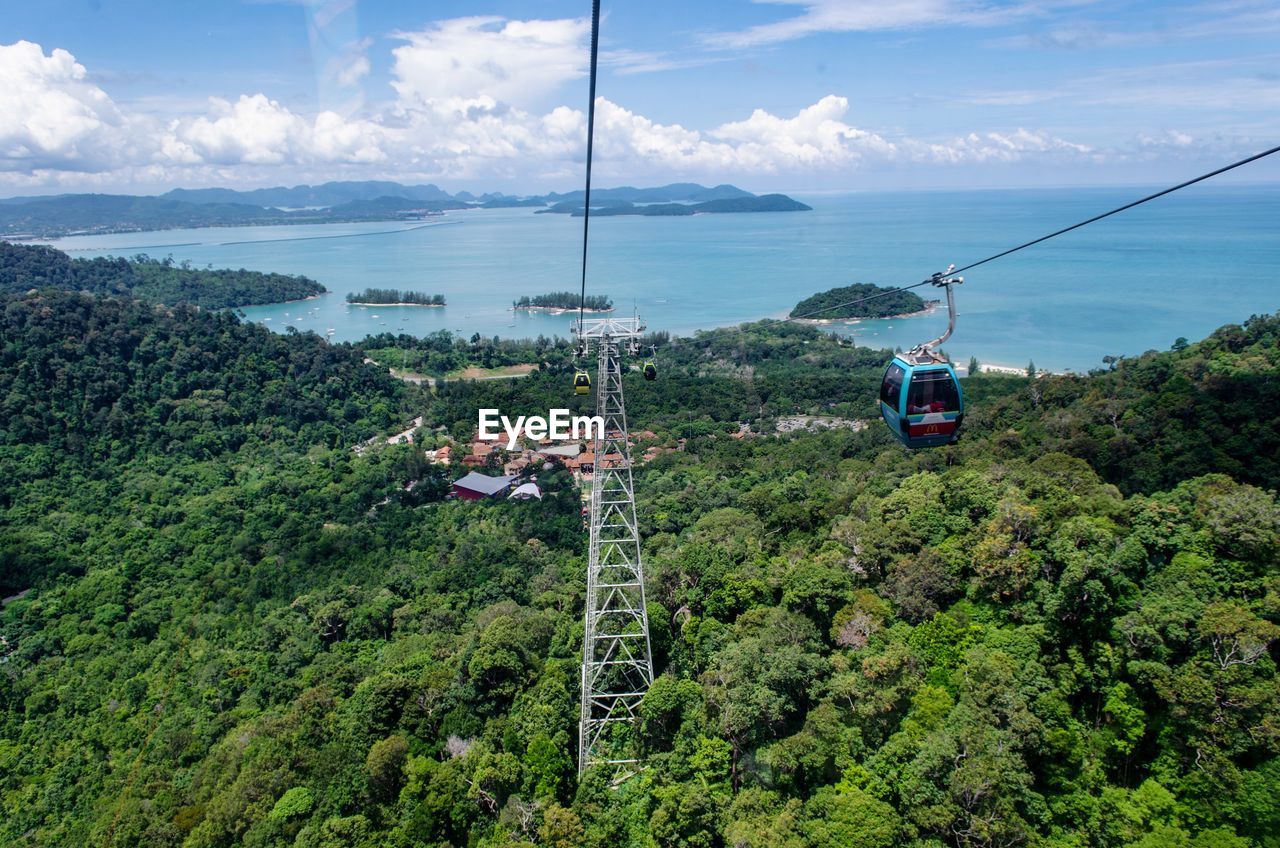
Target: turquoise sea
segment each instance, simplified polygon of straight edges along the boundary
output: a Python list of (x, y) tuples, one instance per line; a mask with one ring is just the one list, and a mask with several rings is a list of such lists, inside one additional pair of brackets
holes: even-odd
[[(610, 295), (623, 315), (637, 309), (650, 328), (681, 333), (785, 315), (797, 301), (817, 291), (854, 282), (899, 285), (916, 282), (952, 263), (963, 265), (1147, 194), (1142, 188), (794, 195), (814, 207), (813, 212), (703, 215), (686, 218), (613, 217), (592, 219), (588, 291)], [(958, 363), (976, 355), (983, 363), (1083, 370), (1100, 365), (1101, 356), (1168, 348), (1177, 337), (1199, 338), (1221, 325), (1280, 308), (1280, 186), (1195, 186), (972, 271), (957, 292), (960, 321), (947, 350)], [(578, 288), (582, 220), (517, 209), (452, 212), (424, 227), (385, 223), (184, 230), (65, 238), (53, 243), (77, 256), (149, 254), (216, 266), (306, 274), (331, 290), (318, 300), (244, 309), (247, 318), (277, 330), (290, 326), (350, 341), (378, 332), (423, 334), (440, 329), (487, 336), (568, 335), (573, 316), (509, 312), (514, 297)], [(945, 328), (945, 312), (927, 316), (832, 325), (866, 345), (908, 347)], [(446, 308), (348, 307), (343, 297), (372, 285), (445, 294)]]

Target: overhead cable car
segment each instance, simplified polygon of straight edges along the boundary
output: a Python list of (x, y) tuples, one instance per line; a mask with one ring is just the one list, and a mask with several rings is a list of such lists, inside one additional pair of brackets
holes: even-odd
[(577, 368), (573, 381), (574, 390), (576, 395), (587, 395), (590, 391), (591, 383), (589, 375), (587, 371)]
[(950, 337), (955, 327), (956, 317), (952, 286), (964, 282), (962, 277), (948, 278), (941, 273), (935, 273), (932, 280), (933, 285), (945, 288), (949, 315), (949, 324), (946, 332), (934, 340), (918, 345), (907, 353), (896, 354), (886, 369), (880, 391), (880, 409), (885, 422), (896, 438), (909, 448), (935, 447), (957, 442), (964, 415), (963, 393), (953, 366), (934, 349)]
[(650, 359), (645, 361), (642, 368), (642, 372), (645, 380), (650, 381), (656, 380), (657, 374), (656, 366), (653, 360)]

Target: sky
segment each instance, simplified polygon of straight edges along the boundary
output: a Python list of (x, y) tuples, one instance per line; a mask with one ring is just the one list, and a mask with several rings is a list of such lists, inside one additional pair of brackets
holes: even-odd
[[(604, 0), (601, 27), (594, 169), (595, 185), (658, 185), (670, 182), (731, 183), (751, 190), (796, 192), (1152, 184), (1176, 181), (1280, 143), (1280, 5), (1273, 0), (1182, 2), (1052, 0)], [(237, 189), (364, 178), (436, 184), (445, 189), (525, 194), (578, 189), (584, 173), (591, 3), (554, 0), (163, 0), (4, 0), (0, 26), (0, 196), (90, 192), (154, 194), (176, 187), (227, 186)], [(1231, 175), (1248, 182), (1280, 181), (1279, 156)]]

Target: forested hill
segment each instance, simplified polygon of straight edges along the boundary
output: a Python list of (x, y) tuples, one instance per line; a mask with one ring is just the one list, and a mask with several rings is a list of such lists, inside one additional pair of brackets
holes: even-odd
[[(432, 185), (407, 186), (385, 181), (348, 181), (242, 191), (220, 188), (170, 191), (161, 197), (93, 194), (0, 198), (0, 234), (12, 237), (54, 237), (75, 233), (125, 232), (211, 226), (260, 226), (276, 224), (318, 224), (357, 221), (418, 221), (448, 209), (542, 207), (563, 202), (581, 206), (582, 191), (535, 196), (513, 196), (490, 192), (477, 197), (465, 191), (452, 195)], [(691, 214), (692, 203), (705, 212), (783, 211), (809, 208), (780, 194), (761, 197), (727, 184), (711, 187), (683, 183), (649, 188), (621, 187), (596, 190), (594, 197), (614, 210), (605, 214), (658, 214), (656, 206), (634, 208), (651, 212), (619, 212), (632, 204), (661, 204), (669, 208), (665, 214)]]
[(0, 444), (6, 447), (5, 477), (11, 481), (39, 471), (39, 467), (24, 467), (17, 457), (30, 456), (35, 447), (92, 463), (121, 457), (178, 454), (205, 459), (261, 439), (283, 440), (299, 448), (348, 445), (398, 421), (403, 385), (350, 349), (330, 346), (314, 334), (278, 334), (225, 313), (202, 314), (188, 307), (160, 308), (135, 300), (49, 291), (8, 299), (0, 319), (0, 336), (8, 341), (0, 351)]
[(1025, 389), (1012, 395), (990, 397), (979, 414), (996, 426), (1018, 423), (1003, 438), (1017, 440), (1029, 451), (1064, 451), (1087, 461), (1100, 474), (1127, 492), (1149, 492), (1170, 488), (1189, 478), (1218, 471), (1271, 490), (1280, 489), (1280, 417), (1270, 411), (1280, 408), (1280, 316), (1255, 316), (1241, 325), (1227, 325), (1194, 345), (1178, 339), (1174, 350), (1115, 360), (1109, 370), (1030, 381)]
[(47, 197), (13, 198), (0, 202), (0, 235), (15, 237), (56, 237), (71, 234), (124, 232), (222, 226), (261, 226), (285, 224), (311, 224), (361, 221), (420, 220), (425, 213), (439, 211), (444, 208), (467, 208), (467, 202), (442, 200), (420, 202), (376, 195), (319, 209), (282, 209), (241, 202), (192, 202), (165, 197), (114, 195), (60, 195)]
[(16, 244), (0, 241), (0, 293), (16, 293), (46, 287), (99, 294), (126, 295), (166, 304), (184, 303), (214, 309), (298, 300), (324, 293), (326, 287), (304, 276), (231, 269), (199, 269), (186, 262), (176, 264), (169, 258), (158, 260), (141, 254), (129, 259), (113, 257), (88, 259), (73, 259), (63, 252), (47, 246)]
[[(1280, 511), (1275, 498), (1280, 316), (1256, 318), (1178, 350), (1149, 354), (1088, 377), (972, 377), (965, 437), (957, 447), (907, 454), (880, 425), (777, 435), (776, 422), (799, 412), (870, 420), (887, 352), (848, 347), (808, 326), (763, 326), (659, 348), (660, 380), (624, 374), (637, 453), (656, 446), (635, 476), (658, 678), (623, 741), (644, 769), (616, 786), (603, 768), (578, 779), (574, 768), (585, 551), (578, 491), (564, 471), (538, 471), (542, 501), (445, 502), (443, 473), (421, 451), (471, 436), (478, 406), (519, 413), (591, 403), (568, 393), (571, 351), (543, 340), (522, 353), (492, 341), (380, 336), (387, 349), (429, 345), (488, 364), (516, 354), (544, 360), (527, 379), (441, 382), (436, 391), (392, 382), (353, 348), (242, 326), (234, 316), (53, 292), (3, 300), (2, 427), (20, 413), (37, 423), (0, 441), (0, 563), (11, 598), (0, 617), (0, 844), (20, 846), (344, 846), (869, 848), (1274, 848), (1280, 828)], [(357, 443), (401, 428), (422, 414), (416, 445)]]

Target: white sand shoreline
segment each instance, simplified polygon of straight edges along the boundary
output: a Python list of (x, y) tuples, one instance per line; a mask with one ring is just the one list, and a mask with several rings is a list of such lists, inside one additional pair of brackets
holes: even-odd
[[(1027, 370), (1026, 366), (1019, 367), (986, 363), (979, 361), (979, 376), (984, 373), (994, 373), (1018, 376), (1026, 376)], [(1061, 376), (1070, 373), (1066, 371), (1055, 371), (1037, 366), (1036, 371), (1037, 378), (1048, 376)]]
[(937, 300), (925, 301), (925, 306), (920, 310), (910, 313), (905, 313), (888, 316), (876, 316), (841, 318), (800, 318), (790, 319), (791, 322), (811, 326), (827, 326), (838, 323), (846, 325), (855, 325), (865, 321), (887, 321), (919, 317), (930, 315), (938, 311), (941, 301)]
[(448, 305), (443, 303), (416, 303), (402, 302), (386, 303), (364, 302), (357, 302), (347, 301), (347, 305), (353, 306), (370, 307), (417, 307), (442, 308)]
[[(578, 307), (558, 307), (536, 306), (513, 306), (508, 311), (548, 312), (554, 315), (558, 315), (568, 313), (575, 313), (579, 311)], [(616, 307), (607, 309), (587, 309), (581, 310), (586, 314), (608, 314), (616, 311)]]

